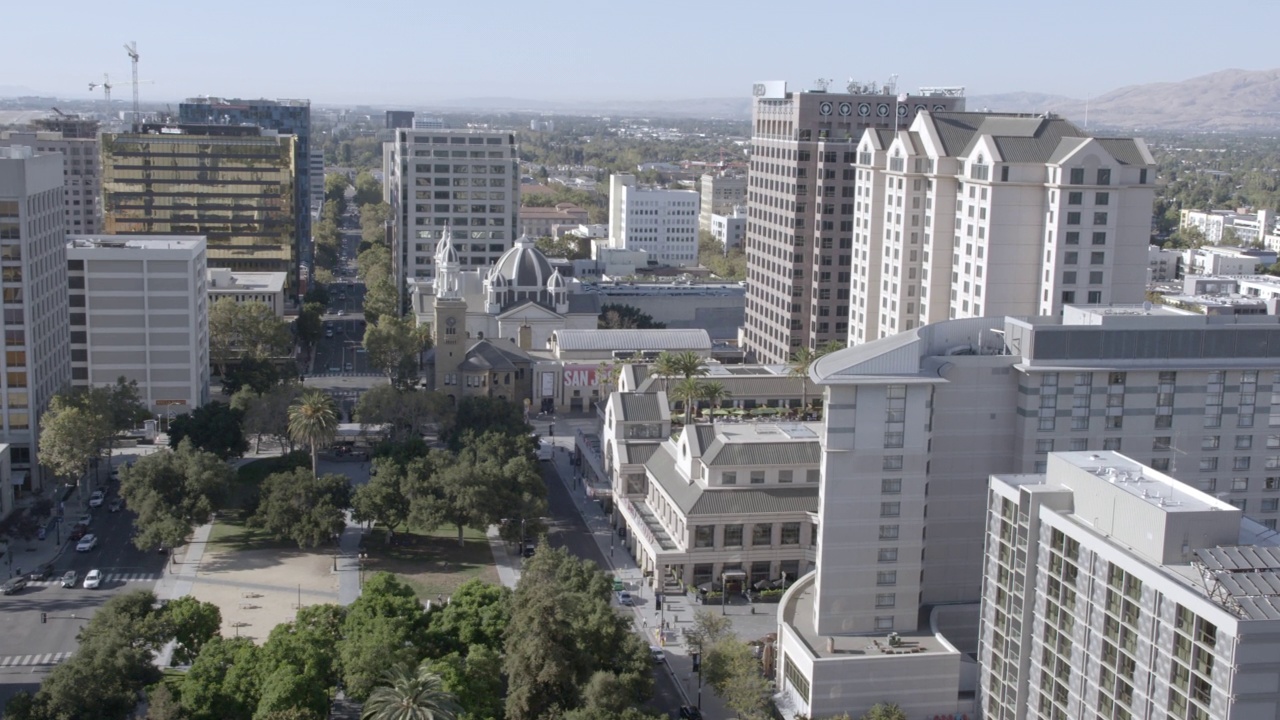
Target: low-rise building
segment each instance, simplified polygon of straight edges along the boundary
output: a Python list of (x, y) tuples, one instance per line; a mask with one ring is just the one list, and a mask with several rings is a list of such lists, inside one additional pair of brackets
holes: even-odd
[(1275, 234), (1277, 217), (1271, 210), (1262, 210), (1251, 212), (1245, 209), (1237, 210), (1222, 209), (1205, 211), (1185, 209), (1181, 211), (1179, 229), (1196, 228), (1203, 234), (1206, 241), (1215, 245), (1227, 238), (1228, 234), (1233, 235), (1235, 242), (1246, 243), (1263, 242), (1267, 236)]
[(239, 272), (224, 268), (208, 268), (206, 285), (210, 304), (214, 303), (223, 298), (231, 298), (238, 302), (261, 302), (271, 307), (277, 316), (283, 318), (285, 313), (285, 284), (287, 280), (287, 274), (282, 272)]
[(72, 239), (66, 247), (71, 303), (70, 325), (73, 385), (88, 387), (112, 385), (120, 378), (137, 382), (140, 397), (152, 414), (186, 413), (209, 402), (209, 340), (205, 240), (200, 237), (79, 236)]
[(1149, 245), (1148, 250), (1149, 271), (1148, 282), (1162, 282), (1175, 280), (1181, 276), (1181, 266), (1182, 254), (1179, 250), (1163, 248), (1157, 245)]
[(747, 201), (747, 175), (704, 174), (700, 178), (699, 186), (700, 198), (699, 231), (713, 231), (713, 215), (725, 216), (733, 213), (736, 207), (745, 206)]
[(748, 219), (745, 206), (739, 206), (724, 214), (713, 214), (710, 219), (709, 231), (723, 244), (726, 250), (733, 247), (743, 247)]
[(520, 208), (518, 216), (521, 234), (532, 238), (549, 237), (560, 237), (589, 222), (589, 215), (587, 211), (571, 203), (560, 203), (552, 207), (524, 206)]
[(1277, 260), (1277, 253), (1273, 251), (1234, 247), (1212, 246), (1205, 246), (1184, 251), (1182, 262), (1182, 270), (1184, 274), (1209, 275), (1235, 275), (1254, 274), (1275, 264)]

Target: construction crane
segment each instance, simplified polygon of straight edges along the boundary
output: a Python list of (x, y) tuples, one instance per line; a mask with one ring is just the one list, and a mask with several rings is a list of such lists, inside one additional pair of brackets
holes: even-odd
[(133, 131), (136, 132), (140, 131), (140, 116), (139, 93), (138, 68), (139, 55), (136, 48), (136, 41), (132, 41), (124, 46), (131, 60), (132, 66), (133, 102)]
[(88, 88), (90, 92), (94, 91), (100, 85), (103, 89), (106, 107), (106, 115), (109, 119), (111, 112), (111, 90), (113, 86), (110, 81), (108, 74), (104, 73), (104, 79), (102, 83), (98, 83), (92, 82), (88, 83)]

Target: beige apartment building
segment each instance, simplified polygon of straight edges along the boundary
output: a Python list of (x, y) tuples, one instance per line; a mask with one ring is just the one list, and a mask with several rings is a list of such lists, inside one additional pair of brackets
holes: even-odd
[(66, 233), (71, 234), (93, 234), (99, 231), (101, 216), (99, 201), (101, 186), (101, 166), (99, 152), (99, 143), (96, 137), (78, 137), (73, 133), (50, 130), (28, 131), (0, 131), (0, 146), (7, 147), (17, 145), (32, 147), (39, 154), (61, 153), (64, 157), (64, 201), (66, 213)]
[(746, 203), (749, 215), (746, 233), (747, 277), (746, 322), (739, 341), (762, 363), (786, 363), (800, 347), (816, 348), (834, 340), (844, 342), (848, 336), (855, 204), (855, 152), (865, 129), (907, 128), (922, 113), (964, 110), (963, 88), (922, 88), (917, 94), (899, 94), (892, 84), (882, 89), (851, 82), (843, 93), (822, 88), (790, 93), (783, 82), (766, 82), (755, 85), (752, 118), (752, 142)]
[(746, 205), (747, 189), (747, 177), (743, 175), (703, 174), (699, 179), (700, 207), (698, 226), (700, 232), (712, 232), (712, 215), (731, 216), (735, 208)]

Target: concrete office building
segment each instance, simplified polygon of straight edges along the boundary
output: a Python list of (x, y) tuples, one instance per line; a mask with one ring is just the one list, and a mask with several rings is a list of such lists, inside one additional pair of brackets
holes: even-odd
[(271, 307), (277, 317), (283, 319), (285, 314), (285, 294), (284, 289), (287, 278), (286, 273), (268, 273), (234, 272), (225, 268), (209, 268), (207, 272), (207, 289), (210, 307), (222, 298), (230, 298), (238, 302), (260, 302)]
[(662, 265), (688, 266), (698, 264), (698, 238), (697, 217), (700, 201), (696, 190), (643, 189), (636, 186), (635, 176), (624, 174), (610, 175), (609, 202), (609, 243), (611, 247), (647, 251), (650, 262)]
[(1274, 718), (1280, 713), (1275, 667), (1280, 658), (1280, 545), (1275, 534), (1242, 517), (1237, 508), (1116, 452), (1069, 452), (1050, 454), (1044, 474), (992, 476), (987, 517), (984, 592), (982, 601), (980, 707), (983, 717), (995, 720), (1060, 717), (1249, 719)]
[(35, 153), (29, 146), (0, 147), (0, 299), (3, 303), (5, 346), (0, 378), (3, 401), (0, 405), (0, 442), (9, 443), (14, 489), (20, 493), (44, 489), (38, 457), (38, 430), (41, 419), (55, 393), (71, 383), (71, 357), (69, 348), (64, 179), (64, 155)]
[(51, 131), (0, 131), (0, 146), (20, 145), (30, 147), (38, 154), (61, 153), (64, 157), (64, 203), (66, 214), (66, 229), (69, 234), (92, 233), (99, 232), (101, 216), (99, 202), (101, 182), (99, 143), (96, 136), (87, 138)]
[(747, 193), (747, 175), (703, 174), (699, 180), (700, 207), (698, 222), (699, 231), (712, 231), (712, 215), (731, 215), (735, 208), (746, 205)]
[(857, 148), (852, 274), (848, 342), (855, 345), (943, 319), (993, 315), (1058, 315), (1069, 304), (1129, 304), (1143, 301), (1149, 268), (1148, 253), (1155, 163), (1142, 140), (1091, 137), (1065, 120), (1043, 116), (978, 113), (929, 112), (919, 115), (907, 130), (867, 130)]
[[(313, 263), (310, 209), (314, 176), (307, 171), (312, 161), (310, 100), (282, 99), (276, 100), (258, 99), (252, 100), (200, 97), (189, 99), (179, 105), (179, 122), (186, 124), (212, 124), (235, 125), (249, 124), (284, 135), (292, 135), (295, 139), (293, 146), (293, 166), (298, 170), (293, 187), (294, 245), (293, 259), (298, 266), (291, 275), (290, 286), (304, 292), (310, 277), (303, 277), (302, 271), (311, 267)], [(320, 188), (323, 195), (323, 168), (321, 168)]]
[(433, 279), (435, 248), (447, 227), (451, 232), (461, 269), (488, 268), (512, 246), (518, 234), (520, 199), (519, 167), (514, 133), (478, 130), (398, 129), (393, 142), (384, 144), (384, 199), (392, 206), (392, 263), (399, 289), (405, 292), (405, 279)]
[(748, 217), (745, 207), (735, 207), (727, 214), (713, 214), (710, 219), (709, 232), (722, 243), (726, 251), (730, 248), (736, 247), (741, 248), (744, 244)]
[(907, 127), (919, 113), (964, 110), (963, 88), (925, 88), (901, 101), (893, 85), (881, 89), (851, 81), (844, 92), (830, 92), (824, 87), (812, 91), (788, 92), (784, 82), (763, 82), (755, 84), (752, 114), (752, 141), (747, 202), (748, 216), (746, 239), (748, 294), (741, 344), (763, 363), (786, 363), (800, 346), (815, 349), (829, 342), (847, 340), (851, 270), (855, 175), (855, 150), (864, 129)]
[(240, 271), (289, 273), (291, 292), (297, 292), (296, 183), (307, 174), (306, 164), (295, 165), (297, 137), (246, 125), (146, 125), (139, 132), (102, 135), (104, 233), (127, 235), (205, 235), (208, 264)]
[[(1116, 450), (1220, 498), (1272, 530), (1280, 519), (1280, 319), (1272, 316), (1207, 317), (1156, 307), (1093, 308), (1068, 306), (1062, 316), (990, 317), (942, 321), (829, 354), (814, 363), (810, 376), (825, 389), (824, 455), (816, 572), (802, 579), (784, 596), (779, 625), (780, 651), (789, 658), (777, 680), (795, 710), (813, 716), (861, 712), (882, 699), (910, 705), (909, 714), (972, 713), (973, 682), (943, 683), (947, 673), (977, 677), (963, 655), (976, 652), (976, 607), (981, 591), (988, 476), (995, 474), (1045, 473), (1050, 452)], [(904, 658), (870, 645), (892, 630), (923, 649)], [(922, 665), (898, 676), (892, 666), (860, 666), (880, 656)], [(902, 684), (878, 686), (888, 676), (925, 682), (930, 691), (913, 696)]]
[(322, 149), (312, 148), (309, 160), (310, 209), (313, 215), (318, 215), (323, 207), (325, 191), (324, 175), (325, 171), (324, 153)]
[(120, 377), (137, 382), (141, 399), (153, 414), (190, 412), (209, 402), (209, 296), (206, 290), (205, 239), (197, 237), (75, 236), (66, 246), (71, 301), (72, 384), (84, 387), (113, 385)]
[(384, 128), (388, 130), (403, 129), (407, 129), (412, 128), (415, 115), (414, 111), (396, 110), (389, 110), (385, 112), (385, 123)]

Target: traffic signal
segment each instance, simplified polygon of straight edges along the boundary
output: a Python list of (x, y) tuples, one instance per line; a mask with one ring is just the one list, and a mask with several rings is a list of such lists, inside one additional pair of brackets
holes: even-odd
[(47, 612), (42, 611), (40, 614), (40, 621), (42, 624), (47, 623)]

